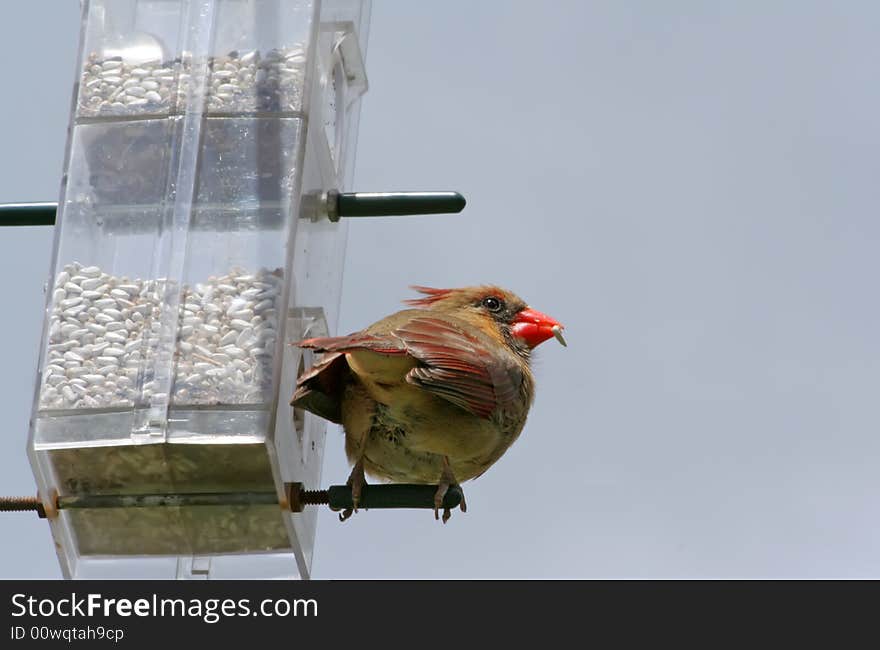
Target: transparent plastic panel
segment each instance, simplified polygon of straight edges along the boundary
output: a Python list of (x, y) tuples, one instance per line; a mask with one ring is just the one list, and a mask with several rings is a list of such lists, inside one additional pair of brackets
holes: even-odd
[[(302, 338), (336, 332), (347, 226), (310, 218), (303, 206), (329, 190), (345, 190), (351, 182), (360, 98), (367, 86), (364, 62), (370, 3), (344, 0), (85, 0), (79, 69), (65, 165), (29, 446), (30, 458), (44, 504), (51, 509), (55, 496), (270, 492), (282, 499), (285, 482), (301, 482), (309, 489), (319, 488), (326, 426), (320, 418), (294, 410), (288, 404), (297, 375), (315, 359), (292, 344)], [(213, 577), (309, 577), (317, 510), (285, 514), (278, 505), (66, 509), (50, 520), (60, 560), (66, 577), (152, 577), (194, 579)]]
[[(291, 412), (287, 404), (302, 357), (290, 344), (309, 333), (328, 332), (326, 313), (335, 325), (341, 281), (345, 226), (309, 223), (301, 239), (299, 217), (304, 169), (312, 168), (309, 186), (314, 191), (340, 188), (341, 176), (326, 141), (307, 146), (307, 113), (330, 64), (315, 65), (316, 4), (310, 0), (87, 0), (84, 4), (79, 79), (71, 122), (29, 450), (43, 502), (50, 506), (53, 495), (122, 495), (160, 493), (281, 491), (286, 480), (318, 485), (323, 446), (324, 423)], [(314, 512), (283, 516), (278, 506), (155, 507), (64, 510), (51, 523), (63, 569), (68, 577), (307, 577), (314, 540)], [(324, 108), (318, 101), (311, 121), (324, 122)]]
[[(287, 401), (292, 394), (296, 377), (316, 360), (311, 352), (299, 350), (292, 344), (303, 338), (335, 334), (337, 328), (348, 225), (345, 219), (334, 224), (325, 218), (313, 218), (314, 206), (328, 189), (347, 190), (351, 184), (361, 94), (367, 89), (364, 66), (365, 37), (368, 27), (369, 3), (327, 0), (322, 2), (314, 51), (315, 66), (308, 84), (309, 117), (304, 166), (302, 171), (301, 216), (291, 245), (290, 296), (285, 341), (289, 345), (282, 351), (281, 392), (276, 412), (273, 460), (279, 464), (276, 474), (283, 481), (301, 482), (306, 489), (320, 489), (326, 422), (313, 414), (290, 407)], [(285, 518), (291, 538), (298, 546), (296, 550), (302, 573), (310, 571), (316, 533), (317, 513), (313, 508)]]
[(80, 118), (123, 117), (183, 113), (189, 105), (187, 90), (195, 69), (207, 66), (206, 110), (213, 113), (298, 112), (302, 109), (307, 46), (312, 26), (313, 5), (312, 1), (264, 0), (222, 0), (200, 3), (216, 13), (215, 39), (209, 51), (194, 52), (186, 47), (187, 30), (193, 26), (186, 13), (188, 2), (180, 0), (92, 0), (89, 5), (85, 47), (87, 54), (83, 60), (77, 113)]

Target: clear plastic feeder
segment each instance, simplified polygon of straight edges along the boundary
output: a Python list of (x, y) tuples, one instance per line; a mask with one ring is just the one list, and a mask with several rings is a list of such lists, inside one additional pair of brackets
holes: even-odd
[[(298, 371), (312, 362), (291, 342), (333, 332), (337, 322), (347, 225), (318, 218), (308, 208), (324, 191), (346, 189), (352, 175), (360, 96), (366, 89), (364, 64), (370, 2), (345, 0), (88, 0), (84, 1), (79, 70), (67, 150), (28, 451), (44, 504), (51, 510), (54, 496), (276, 491), (283, 504), (283, 483), (298, 480), (309, 490), (319, 487), (325, 429), (322, 420), (288, 406)], [(276, 504), (63, 510), (50, 520), (63, 571), (66, 577), (308, 577), (317, 520), (314, 509), (292, 514)]]

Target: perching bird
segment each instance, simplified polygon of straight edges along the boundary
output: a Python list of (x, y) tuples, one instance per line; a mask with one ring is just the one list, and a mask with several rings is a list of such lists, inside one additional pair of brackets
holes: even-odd
[[(299, 377), (291, 404), (344, 426), (347, 458), (355, 465), (349, 477), (355, 512), (365, 479), (364, 473), (396, 482), (439, 483), (434, 502), (436, 518), (448, 487), (481, 475), (505, 453), (523, 429), (534, 395), (534, 381), (529, 364), (532, 348), (554, 336), (565, 346), (561, 323), (533, 309), (513, 293), (492, 285), (457, 289), (412, 287), (426, 296), (404, 302), (416, 308), (398, 312), (348, 336), (305, 339), (296, 345), (326, 353), (320, 361)], [(349, 518), (352, 510), (345, 510), (340, 519)], [(451, 514), (446, 509), (443, 516), (444, 524)], [(463, 498), (460, 509), (467, 510)]]

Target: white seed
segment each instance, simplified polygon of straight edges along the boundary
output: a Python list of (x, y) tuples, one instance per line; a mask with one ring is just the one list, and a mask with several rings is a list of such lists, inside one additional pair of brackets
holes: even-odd
[(247, 353), (239, 348), (234, 346), (227, 346), (223, 348), (224, 352), (231, 357), (240, 358), (247, 356)]
[(59, 306), (63, 309), (67, 309), (74, 306), (81, 304), (83, 302), (83, 298), (80, 296), (71, 298), (60, 301)]
[(229, 313), (230, 317), (235, 320), (249, 321), (254, 318), (254, 311), (250, 309), (242, 309)]
[(266, 299), (257, 303), (254, 307), (254, 311), (258, 313), (270, 308), (274, 305), (274, 301)]
[(245, 348), (252, 346), (256, 341), (257, 339), (252, 328), (247, 328), (240, 333), (236, 340), (236, 344), (240, 347)]
[(274, 340), (275, 336), (274, 328), (268, 326), (263, 328), (258, 332), (257, 337), (261, 342), (265, 342), (271, 339)]

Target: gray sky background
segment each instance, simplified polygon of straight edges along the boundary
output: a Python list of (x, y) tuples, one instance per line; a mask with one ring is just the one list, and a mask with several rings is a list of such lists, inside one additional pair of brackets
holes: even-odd
[[(356, 222), (350, 229), (340, 332), (354, 331), (398, 308), (411, 283), (444, 287), (496, 281), (567, 324), (568, 349), (548, 341), (537, 353), (538, 396), (522, 438), (485, 476), (465, 485), (470, 510), (441, 527), (428, 512), (366, 512), (342, 525), (325, 509), (318, 526), (315, 578), (880, 577), (880, 351), (878, 174), (880, 149), (879, 6), (876, 2), (504, 2), (413, 2), (375, 0), (367, 64), (372, 89), (364, 98), (355, 185), (359, 189), (458, 189), (469, 201), (461, 216)], [(0, 26), (3, 78), (0, 107), (0, 201), (57, 200), (78, 37), (78, 2), (33, 1), (4, 4)], [(0, 447), (0, 494), (32, 494), (35, 488), (24, 450), (53, 232), (36, 229), (3, 230), (0, 245), (4, 298), (5, 371), (0, 381), (0, 401), (7, 415)], [(60, 577), (47, 524), (30, 514), (0, 518), (0, 578)], [(348, 472), (339, 431), (328, 434), (323, 483), (342, 483)]]

